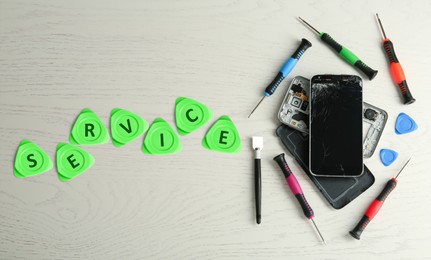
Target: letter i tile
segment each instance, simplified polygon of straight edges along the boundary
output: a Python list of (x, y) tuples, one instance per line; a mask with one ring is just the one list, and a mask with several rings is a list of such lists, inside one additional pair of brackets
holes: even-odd
[(161, 118), (156, 118), (150, 127), (145, 137), (144, 142), (142, 148), (143, 153), (148, 154), (158, 155), (165, 154), (172, 154), (180, 152), (182, 148), (182, 146), (178, 136), (172, 128), (166, 121)]

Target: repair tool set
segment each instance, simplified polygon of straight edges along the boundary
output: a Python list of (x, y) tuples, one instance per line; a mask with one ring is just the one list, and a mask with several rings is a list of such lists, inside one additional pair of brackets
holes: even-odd
[[(284, 146), (334, 209), (341, 209), (373, 185), (375, 180), (374, 176), (364, 163), (364, 158), (372, 158), (388, 120), (388, 114), (385, 110), (363, 101), (363, 82), (360, 76), (352, 75), (330, 75), (324, 74), (311, 77), (294, 76), (288, 85), (286, 93), (276, 116), (282, 124), (276, 129), (276, 133)], [(393, 43), (387, 38), (380, 17), (376, 14), (377, 22), (383, 36), (383, 48), (389, 62), (391, 76), (400, 91), (404, 104), (411, 104), (415, 101), (407, 84), (404, 72), (395, 53)], [(318, 35), (321, 40), (369, 80), (375, 79), (378, 72), (367, 65), (351, 51), (334, 40), (329, 34), (319, 31), (304, 19), (297, 17), (301, 22)], [(306, 218), (311, 221), (323, 243), (326, 243), (314, 220), (314, 213), (303, 192), (299, 183), (285, 159), (285, 154), (281, 153), (273, 159), (279, 166), (291, 191), (299, 203)], [(266, 97), (270, 97), (296, 66), (301, 57), (312, 45), (307, 39), (302, 39), (293, 55), (287, 60), (271, 83), (265, 88), (263, 96), (253, 109), (248, 117), (252, 115)], [(376, 199), (372, 202), (359, 222), (348, 234), (359, 240), (363, 231), (379, 211), (387, 197), (397, 185), (397, 179), (408, 163), (409, 159), (394, 178), (390, 179)], [(261, 152), (263, 148), (263, 136), (252, 136), (252, 147), (255, 152), (255, 187), (256, 221), (259, 225), (262, 221), (262, 195)], [(400, 113), (396, 119), (395, 134), (405, 134), (416, 130), (418, 126), (412, 118), (404, 113)], [(379, 157), (384, 166), (389, 166), (398, 158), (398, 152), (387, 148), (380, 150)]]

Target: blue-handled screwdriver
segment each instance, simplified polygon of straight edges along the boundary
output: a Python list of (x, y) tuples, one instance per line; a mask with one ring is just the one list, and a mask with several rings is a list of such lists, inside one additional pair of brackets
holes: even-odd
[(280, 84), (287, 76), (293, 69), (296, 65), (298, 61), (307, 49), (313, 45), (307, 40), (303, 38), (300, 45), (299, 46), (294, 53), (284, 64), (277, 75), (274, 79), (266, 88), (264, 92), (264, 95), (252, 111), (248, 117), (249, 118), (265, 98), (270, 96), (275, 92), (277, 88)]

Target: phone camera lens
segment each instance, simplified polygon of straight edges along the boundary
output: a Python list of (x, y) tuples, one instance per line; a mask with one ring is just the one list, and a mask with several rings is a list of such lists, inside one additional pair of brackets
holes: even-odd
[(294, 97), (291, 102), (291, 105), (298, 108), (300, 107), (301, 101), (299, 98), (295, 97)]
[(365, 118), (371, 120), (371, 121), (375, 121), (375, 120), (377, 116), (377, 112), (374, 110), (370, 109), (366, 109), (366, 111), (364, 113)]

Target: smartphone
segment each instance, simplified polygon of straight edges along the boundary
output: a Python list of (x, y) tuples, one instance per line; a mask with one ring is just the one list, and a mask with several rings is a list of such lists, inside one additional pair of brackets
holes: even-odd
[[(303, 133), (309, 134), (309, 112), (310, 80), (301, 76), (295, 76), (292, 80), (287, 90), (283, 101), (281, 104), (278, 115), (280, 122)], [(363, 113), (362, 117), (363, 121), (363, 154), (364, 158), (370, 158), (374, 153), (386, 124), (388, 116), (387, 112), (382, 109), (365, 102), (363, 102)]]
[(364, 172), (362, 143), (363, 133), (362, 117), (363, 109), (362, 86), (362, 79), (354, 75), (316, 75), (311, 80), (310, 96), (309, 149), (309, 168), (311, 173), (316, 176), (337, 177), (350, 177), (359, 176)]

